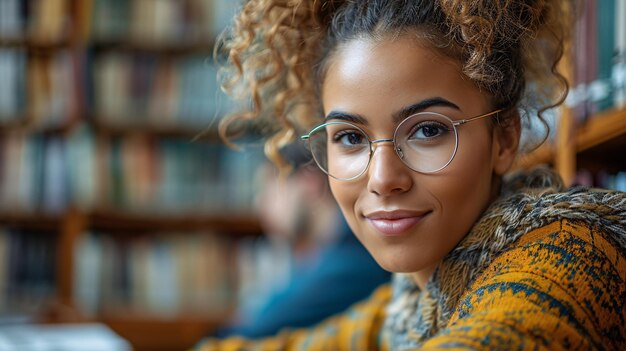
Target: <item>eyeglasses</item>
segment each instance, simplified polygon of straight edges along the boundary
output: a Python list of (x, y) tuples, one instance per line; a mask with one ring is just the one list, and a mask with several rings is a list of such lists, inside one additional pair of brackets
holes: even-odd
[(396, 153), (406, 166), (417, 172), (426, 174), (438, 172), (448, 166), (455, 157), (458, 147), (458, 127), (467, 123), (498, 114), (503, 108), (495, 111), (467, 119), (453, 120), (442, 114), (431, 112), (421, 112), (410, 116), (402, 121), (397, 127), (394, 133), (393, 139), (383, 139), (371, 140), (362, 129), (350, 123), (339, 121), (330, 121), (314, 128), (307, 134), (300, 137), (306, 141), (314, 159), (320, 169), (333, 178), (340, 180), (353, 180), (365, 173), (368, 168), (377, 143), (392, 142)]

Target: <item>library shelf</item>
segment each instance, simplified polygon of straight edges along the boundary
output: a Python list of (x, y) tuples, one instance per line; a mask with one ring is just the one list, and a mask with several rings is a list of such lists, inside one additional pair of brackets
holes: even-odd
[(29, 114), (16, 118), (8, 122), (0, 123), (0, 135), (12, 134), (13, 133), (21, 133), (25, 135), (51, 136), (64, 137), (71, 133), (79, 124), (79, 122), (75, 117), (72, 121), (67, 121), (59, 125), (52, 126), (38, 125), (36, 118)]
[(151, 350), (158, 351), (181, 350), (189, 349), (200, 340), (216, 330), (220, 326), (229, 318), (230, 313), (225, 313), (220, 315), (216, 315), (209, 317), (185, 316), (173, 318), (157, 318), (150, 316), (127, 316), (121, 317), (117, 315), (113, 317), (105, 317), (100, 320), (131, 343), (136, 350)]
[[(572, 143), (566, 144), (571, 147), (576, 159), (575, 164), (566, 165), (567, 167), (588, 168), (595, 170), (605, 169), (622, 170), (626, 168), (626, 132), (626, 108), (618, 108), (597, 113), (588, 118), (585, 122), (575, 126), (575, 130)], [(515, 164), (514, 169), (525, 168), (540, 164), (553, 164), (558, 152), (568, 152), (568, 150), (561, 150), (553, 144), (546, 142), (529, 154), (520, 158)], [(575, 170), (557, 169), (561, 174)]]
[(599, 113), (578, 128), (578, 132), (576, 136), (576, 158), (577, 168), (583, 168), (595, 172), (602, 171), (614, 173), (626, 169), (626, 108), (611, 110)]
[(0, 37), (0, 47), (5, 48), (21, 48), (30, 51), (56, 51), (64, 49), (68, 49), (72, 47), (72, 43), (69, 38), (49, 40), (39, 39), (40, 38), (18, 37)]
[(133, 213), (126, 211), (104, 210), (96, 210), (86, 216), (88, 222), (90, 227), (95, 229), (113, 233), (118, 232), (138, 232), (147, 231), (151, 232), (160, 231), (181, 231), (208, 230), (218, 232), (227, 232), (232, 235), (249, 236), (254, 236), (259, 235), (262, 231), (259, 221), (251, 214), (243, 214), (231, 213), (221, 216), (214, 213), (206, 214), (172, 215), (163, 214), (159, 215), (147, 213)]
[(122, 51), (136, 53), (149, 53), (168, 56), (173, 56), (197, 54), (201, 54), (212, 55), (215, 41), (211, 39), (187, 41), (183, 40), (174, 42), (170, 41), (153, 41), (139, 40), (117, 39), (106, 40), (104, 39), (96, 39), (90, 43), (90, 47), (94, 50), (99, 51)]
[(13, 116), (9, 119), (10, 118), (2, 118), (5, 116), (0, 116), (0, 120), (4, 120), (0, 124), (0, 135), (8, 133), (14, 133), (20, 131), (25, 132), (29, 132), (29, 126), (31, 122), (32, 118), (28, 114), (24, 114), (17, 117)]
[(626, 108), (621, 109), (615, 109), (602, 112), (596, 114), (577, 128), (576, 139), (576, 151), (580, 152), (610, 141), (613, 139), (623, 138), (626, 134)]
[[(11, 116), (1, 116), (0, 140), (5, 139), (14, 150), (34, 140), (33, 150), (46, 152), (49, 141), (80, 153), (72, 158), (89, 164), (94, 157), (94, 172), (85, 172), (78, 166), (78, 179), (101, 171), (101, 160), (110, 156), (119, 143), (124, 156), (132, 156), (137, 151), (124, 142), (138, 135), (157, 142), (164, 141), (169, 154), (156, 153), (159, 161), (171, 156), (173, 150), (187, 141), (218, 144), (216, 118), (201, 118), (196, 116), (223, 115), (212, 106), (208, 113), (204, 104), (200, 107), (178, 98), (178, 94), (189, 93), (174, 85), (171, 91), (163, 87), (166, 96), (175, 96), (175, 102), (186, 108), (193, 108), (193, 113), (183, 114), (179, 109), (160, 119), (146, 111), (129, 108), (121, 112), (123, 121), (137, 121), (136, 114), (142, 114), (141, 124), (113, 126), (96, 114), (106, 111), (97, 109), (104, 78), (90, 74), (105, 60), (112, 56), (123, 58), (111, 69), (122, 87), (149, 98), (162, 98), (150, 89), (161, 85), (140, 84), (145, 75), (126, 74), (124, 69), (134, 72), (134, 59), (150, 58), (172, 69), (173, 80), (192, 79), (195, 85), (189, 90), (205, 93), (207, 86), (197, 83), (199, 75), (193, 70), (209, 62), (216, 41), (214, 28), (207, 27), (209, 17), (223, 18), (226, 14), (215, 14), (221, 7), (193, 13), (194, 22), (185, 16), (178, 18), (180, 27), (194, 35), (160, 31), (165, 21), (156, 18), (151, 20), (144, 6), (154, 6), (152, 1), (134, 1), (51, 0), (47, 1), (31, 1), (32, 11), (3, 12), (1, 17), (14, 16), (17, 24), (10, 30), (0, 29), (0, 49), (10, 52), (19, 58), (6, 64), (15, 72), (22, 72), (12, 68), (24, 66), (24, 89), (19, 107)], [(54, 302), (44, 317), (57, 323), (79, 321), (84, 314), (79, 305), (75, 288), (77, 264), (76, 254), (85, 238), (93, 232), (117, 241), (123, 235), (158, 235), (166, 231), (178, 239), (192, 238), (199, 232), (215, 235), (226, 242), (261, 234), (261, 226), (252, 213), (243, 213), (247, 208), (225, 212), (169, 214), (121, 208), (100, 208), (98, 204), (77, 208), (70, 206), (57, 215), (41, 213), (10, 212), (12, 204), (0, 210), (0, 226), (29, 235), (31, 231), (54, 235), (55, 245), (55, 292), (50, 297)], [(189, 348), (209, 331), (224, 323), (226, 317), (221, 312), (207, 313), (203, 316), (184, 314), (168, 319), (148, 315), (131, 317), (126, 310), (94, 317), (96, 322), (105, 322), (132, 342), (135, 350), (179, 350)], [(72, 97), (63, 108), (62, 119), (47, 120), (52, 110), (52, 102), (61, 104), (65, 97)], [(162, 14), (177, 11), (162, 11), (188, 5), (191, 1), (158, 1)], [(106, 25), (121, 20), (126, 30), (121, 34)], [(211, 157), (221, 157), (222, 151), (217, 151), (207, 156), (198, 151), (204, 161)], [(243, 181), (225, 176), (217, 180), (216, 186), (221, 186), (220, 181)], [(215, 7), (220, 4), (211, 0), (193, 1)], [(33, 107), (36, 100), (44, 103), (42, 112)], [(229, 159), (228, 165), (234, 169), (238, 159)], [(124, 10), (128, 16), (116, 16), (118, 8)], [(98, 18), (104, 18), (104, 27), (96, 26)], [(200, 123), (188, 125), (186, 116)], [(136, 181), (134, 172), (122, 174)], [(149, 125), (153, 119), (168, 124)], [(153, 78), (162, 72), (155, 68), (157, 74), (146, 74)], [(119, 86), (114, 84), (112, 90), (119, 93)], [(162, 36), (166, 41), (149, 40)], [(104, 101), (104, 106), (112, 106), (111, 101)], [(210, 150), (215, 145), (200, 145)], [(143, 32), (145, 23), (152, 27)], [(9, 0), (20, 5), (21, 0)], [(151, 107), (159, 113), (162, 109)]]
[(2, 212), (0, 215), (0, 225), (4, 227), (11, 227), (13, 226), (26, 229), (42, 230), (51, 231), (55, 231), (60, 227), (63, 220), (63, 215), (57, 215), (41, 213), (15, 212)]
[(209, 122), (204, 126), (185, 126), (175, 121), (168, 123), (155, 121), (162, 121), (169, 118), (158, 118), (155, 116), (146, 116), (145, 121), (137, 122), (129, 122), (133, 119), (125, 117), (119, 119), (127, 122), (112, 122), (114, 119), (101, 116), (91, 116), (85, 119), (93, 126), (94, 130), (98, 135), (108, 137), (122, 137), (130, 135), (145, 135), (158, 138), (184, 138), (190, 141), (205, 140), (218, 141), (219, 138), (216, 126), (219, 121), (217, 120)]
[(543, 164), (548, 164), (552, 163), (554, 156), (554, 148), (549, 142), (544, 142), (542, 145), (528, 153), (520, 156), (516, 162), (513, 167), (514, 170), (521, 169), (529, 168), (536, 165)]
[(212, 334), (234, 316), (234, 309), (231, 305), (219, 312), (213, 312), (209, 315), (205, 314), (188, 313), (183, 315), (169, 316), (162, 316), (122, 311), (105, 311), (95, 319), (83, 316), (74, 309), (61, 306), (56, 303), (39, 322), (43, 324), (75, 323), (100, 323), (105, 324), (130, 343), (135, 350), (169, 351), (189, 349), (203, 338)]

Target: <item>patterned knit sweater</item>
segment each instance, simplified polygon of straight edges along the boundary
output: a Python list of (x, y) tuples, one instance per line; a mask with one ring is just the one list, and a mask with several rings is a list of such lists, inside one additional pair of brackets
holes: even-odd
[(564, 191), (558, 177), (542, 167), (526, 174), (518, 174), (505, 181), (501, 197), (491, 205), (464, 239), (444, 259), (422, 292), (408, 275), (396, 274), (391, 285), (381, 287), (367, 300), (311, 329), (287, 330), (275, 337), (254, 341), (235, 338), (224, 340), (210, 340), (198, 346), (198, 350), (409, 350), (417, 349), (514, 350), (539, 349), (588, 350), (626, 350), (626, 193), (576, 188)]

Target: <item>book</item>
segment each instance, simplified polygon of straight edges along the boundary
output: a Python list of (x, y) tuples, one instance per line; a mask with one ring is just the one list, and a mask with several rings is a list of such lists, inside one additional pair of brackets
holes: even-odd
[(614, 38), (615, 55), (613, 59), (613, 65), (611, 74), (613, 83), (615, 90), (613, 95), (615, 108), (622, 108), (626, 107), (626, 2), (619, 0), (615, 2), (615, 34)]
[(43, 172), (44, 178), (42, 182), (42, 208), (46, 213), (57, 214), (62, 214), (66, 209), (69, 203), (70, 188), (68, 182), (68, 173), (69, 165), (67, 161), (67, 151), (65, 141), (58, 138), (49, 138), (44, 146), (44, 165)]
[(23, 0), (2, 0), (0, 3), (0, 39), (7, 38), (18, 38), (23, 36), (24, 28), (24, 19), (21, 12), (20, 2)]
[(102, 244), (99, 237), (91, 233), (87, 232), (82, 235), (76, 244), (74, 254), (74, 260), (73, 293), (78, 307), (82, 313), (89, 317), (95, 317), (100, 310), (100, 306), (102, 299), (102, 294), (103, 254)]
[(67, 162), (66, 178), (69, 202), (78, 208), (86, 210), (94, 209), (99, 203), (99, 186), (103, 181), (103, 174), (100, 172), (97, 157), (97, 147), (95, 137), (92, 131), (85, 125), (83, 124), (78, 126), (67, 136), (65, 149)]
[(25, 106), (25, 84), (24, 84), (26, 72), (26, 55), (23, 49), (0, 48), (0, 123), (8, 122), (20, 118), (24, 118)]
[(5, 228), (0, 228), (0, 311), (7, 311), (8, 304), (9, 272), (10, 267), (9, 263), (10, 247), (9, 234)]
[(128, 34), (131, 22), (130, 17), (130, 6), (134, 1), (122, 0), (93, 0), (93, 7), (91, 11), (91, 19), (92, 27), (90, 31), (92, 39), (96, 41), (105, 41), (118, 40), (123, 38)]
[(69, 15), (69, 4), (68, 0), (30, 0), (31, 10), (31, 16), (29, 20), (30, 34), (38, 40), (45, 42), (54, 42), (62, 40), (68, 34), (69, 22), (71, 17)]
[[(617, 29), (615, 21), (615, 13), (616, 7), (615, 0), (601, 0), (596, 3), (597, 7), (596, 15), (597, 17), (596, 23), (597, 27), (596, 36), (597, 48), (598, 52), (597, 57), (597, 76), (594, 83), (597, 85), (593, 98), (596, 102), (597, 110), (602, 111), (613, 107), (614, 98), (613, 93), (614, 89), (611, 80), (612, 69), (614, 62), (616, 35)], [(619, 2), (625, 2), (622, 0), (616, 0)]]

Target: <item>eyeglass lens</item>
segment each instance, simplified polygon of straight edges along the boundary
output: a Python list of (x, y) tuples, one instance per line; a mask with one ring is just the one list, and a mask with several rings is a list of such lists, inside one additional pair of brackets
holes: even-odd
[[(404, 120), (397, 128), (394, 135), (396, 153), (408, 167), (418, 172), (431, 173), (441, 170), (449, 164), (455, 155), (457, 144), (457, 137), (456, 130), (452, 122), (448, 117), (436, 113), (424, 112), (414, 115)], [(310, 148), (314, 158), (322, 170), (334, 178), (347, 180), (356, 178), (367, 170), (373, 150), (372, 144), (366, 133), (358, 127), (349, 123), (336, 121), (322, 125), (313, 130), (309, 136)]]

